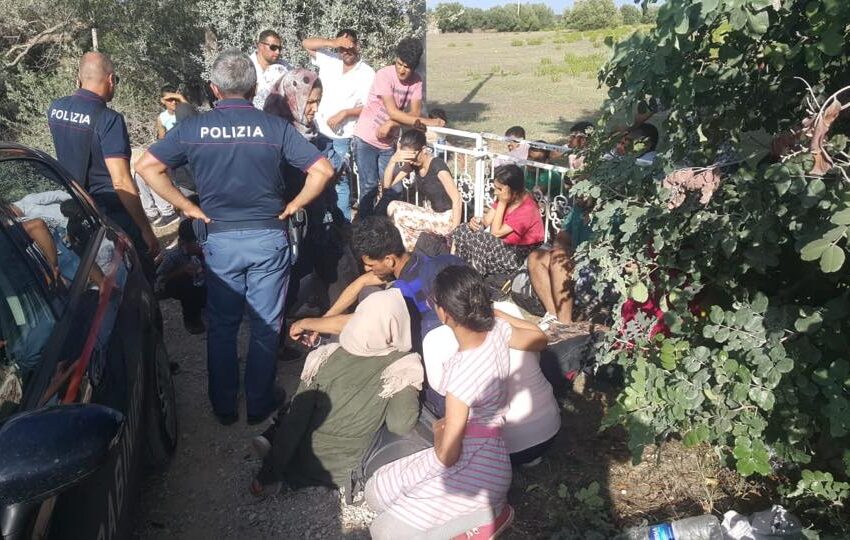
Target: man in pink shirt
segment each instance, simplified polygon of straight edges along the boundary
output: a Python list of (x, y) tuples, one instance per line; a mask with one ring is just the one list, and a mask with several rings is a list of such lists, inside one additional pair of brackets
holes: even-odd
[(439, 118), (433, 119), (422, 116), (423, 81), (415, 71), (419, 64), (423, 50), (422, 42), (414, 38), (406, 38), (397, 45), (394, 65), (385, 67), (377, 71), (366, 104), (361, 113), (354, 131), (352, 148), (358, 171), (359, 183), (359, 215), (364, 216), (372, 213), (379, 183), (388, 162), (395, 151), (395, 145), (401, 126), (442, 126), (446, 123)]

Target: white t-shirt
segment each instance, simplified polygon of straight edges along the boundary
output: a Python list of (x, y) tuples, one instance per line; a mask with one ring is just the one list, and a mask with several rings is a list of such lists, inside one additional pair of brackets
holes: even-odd
[[(539, 353), (509, 349), (510, 365), (508, 379), (508, 407), (503, 428), (503, 437), (507, 451), (511, 453), (520, 452), (549, 440), (559, 431), (561, 423), (560, 411), (551, 386), (544, 376), (539, 365)], [(423, 354), (427, 379), (432, 385), (442, 381), (446, 364), (458, 350), (458, 345), (453, 333), (449, 327), (442, 325), (429, 332), (423, 339)], [(518, 312), (512, 304), (499, 302), (495, 307), (511, 315)], [(439, 393), (445, 396), (445, 389), (433, 387)]]
[(249, 56), (254, 65), (257, 77), (257, 87), (253, 101), (254, 108), (262, 109), (274, 83), (278, 81), (285, 73), (292, 69), (291, 65), (284, 61), (279, 59), (276, 63), (271, 65), (264, 71), (258, 60), (256, 51)]
[(159, 120), (161, 124), (166, 132), (170, 131), (176, 124), (177, 122), (176, 114), (171, 113), (167, 110), (163, 110), (159, 116)]
[(361, 60), (347, 72), (343, 72), (344, 62), (335, 54), (319, 50), (311, 61), (319, 70), (319, 77), (322, 83), (323, 91), (322, 98), (316, 116), (316, 123), (320, 133), (330, 138), (352, 138), (357, 121), (357, 117), (349, 117), (338, 128), (337, 132), (332, 131), (327, 124), (327, 119), (342, 110), (365, 106), (375, 75), (375, 70), (367, 64)]

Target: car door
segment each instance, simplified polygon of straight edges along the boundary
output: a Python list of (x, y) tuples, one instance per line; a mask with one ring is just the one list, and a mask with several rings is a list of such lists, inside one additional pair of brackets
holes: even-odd
[[(31, 274), (37, 276), (39, 300), (50, 308), (48, 322), (50, 338), (41, 344), (34, 339), (40, 334), (33, 331), (30, 348), (37, 351), (25, 376), (21, 376), (21, 397), (15, 408), (20, 411), (34, 410), (56, 404), (99, 403), (121, 412), (128, 421), (107, 463), (87, 480), (63, 493), (32, 506), (28, 519), (34, 536), (89, 538), (111, 538), (119, 535), (127, 522), (126, 499), (138, 474), (137, 444), (144, 387), (139, 337), (140, 306), (129, 307), (124, 296), (134, 263), (128, 240), (103, 222), (87, 196), (50, 161), (34, 156), (5, 160), (0, 152), (0, 198), (7, 210), (7, 236), (15, 236), (18, 251), (23, 251)], [(118, 336), (115, 330), (121, 326), (126, 336)]]

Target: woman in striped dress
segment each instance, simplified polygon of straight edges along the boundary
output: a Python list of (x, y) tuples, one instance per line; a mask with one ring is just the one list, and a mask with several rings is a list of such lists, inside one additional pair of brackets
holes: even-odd
[(546, 344), (545, 335), (538, 329), (520, 325), (512, 327), (511, 318), (500, 313), (494, 314), (482, 278), (474, 269), (461, 266), (448, 266), (437, 275), (433, 290), (435, 310), (441, 321), (453, 330), (459, 345), (459, 351), (448, 363), (441, 385), (446, 394), (446, 416), (434, 424), (434, 446), (380, 468), (366, 485), (366, 501), (379, 514), (369, 529), (375, 540), (395, 538), (415, 539), (448, 538), (466, 533), (465, 538), (492, 538), (510, 523), (514, 514), (506, 500), (511, 481), (511, 466), (501, 433), (507, 401), (507, 379), (509, 372), (509, 347), (527, 350), (541, 350)]

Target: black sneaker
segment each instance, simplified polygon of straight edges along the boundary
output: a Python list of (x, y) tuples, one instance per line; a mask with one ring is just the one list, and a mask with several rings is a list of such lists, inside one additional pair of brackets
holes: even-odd
[(152, 222), (152, 226), (155, 228), (164, 228), (177, 222), (180, 220), (180, 216), (176, 212), (168, 216), (161, 216)]

